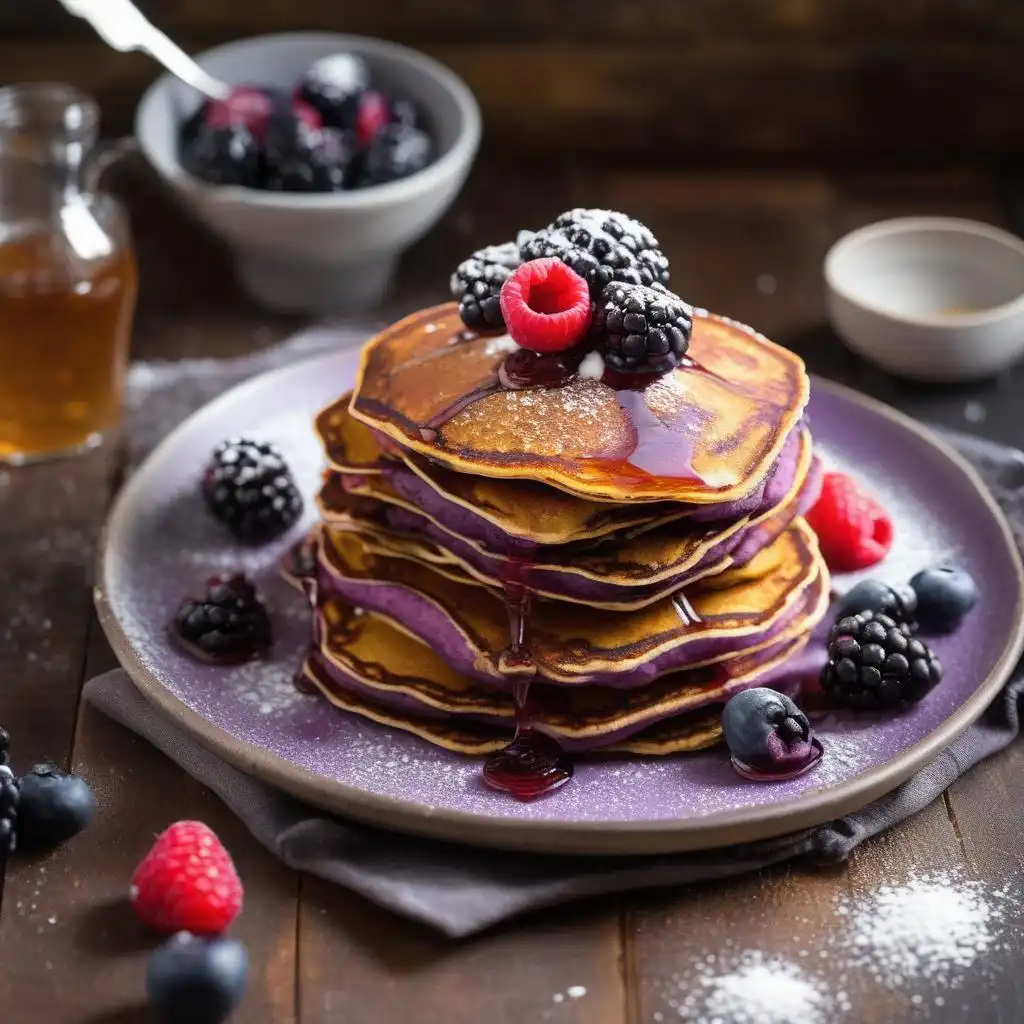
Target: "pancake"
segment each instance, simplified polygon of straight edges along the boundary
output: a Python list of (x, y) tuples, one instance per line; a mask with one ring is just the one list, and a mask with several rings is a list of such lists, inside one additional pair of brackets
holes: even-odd
[(618, 505), (581, 498), (534, 481), (497, 479), (455, 472), (419, 455), (399, 450), (393, 455), (386, 454), (381, 436), (348, 414), (352, 394), (347, 394), (317, 415), (317, 429), (330, 467), (344, 476), (347, 489), (413, 507), (442, 527), (501, 553), (514, 550), (518, 542), (541, 545), (573, 543), (639, 527), (647, 528), (685, 516), (695, 521), (721, 522), (759, 513), (774, 505), (791, 486), (807, 433), (805, 429), (793, 429), (764, 478), (744, 498), (699, 507), (678, 502), (643, 502)]
[[(384, 616), (368, 613), (331, 601), (324, 608), (325, 631), (318, 654), (311, 655), (318, 687), (369, 701), (410, 719), (460, 717), (494, 726), (515, 727), (515, 709), (511, 693), (458, 675), (443, 659)], [(772, 684), (782, 678), (791, 659), (802, 649), (808, 639), (799, 625), (757, 651), (737, 655), (709, 666), (669, 675), (632, 691), (591, 686), (561, 687), (536, 682), (530, 690), (531, 726), (555, 738), (565, 750), (588, 750), (613, 744), (663, 719), (725, 702), (733, 694), (751, 686)]]
[[(597, 543), (538, 548), (511, 559), (489, 552), (480, 545), (454, 535), (403, 502), (386, 503), (387, 482), (378, 477), (374, 486), (351, 493), (341, 489), (339, 475), (329, 476), (319, 497), (323, 518), (332, 529), (352, 531), (373, 537), (377, 543), (428, 563), (446, 562), (438, 547), (471, 576), (497, 591), (512, 578), (542, 597), (617, 610), (640, 608), (700, 579), (751, 559), (815, 502), (820, 488), (821, 469), (812, 457), (809, 435), (804, 445), (796, 484), (780, 505), (753, 519), (745, 518), (718, 529), (678, 519), (650, 530), (605, 539)], [(381, 501), (362, 496), (366, 493), (381, 497)]]
[(583, 497), (613, 502), (670, 500), (696, 504), (718, 504), (745, 496), (761, 482), (804, 412), (810, 384), (800, 358), (726, 318), (696, 312), (688, 361), (640, 390), (616, 390), (600, 381), (579, 377), (560, 387), (507, 391), (497, 382), (497, 371), (509, 350), (496, 339), (464, 330), (453, 303), (418, 312), (381, 333), (365, 346), (350, 409), (353, 416), (405, 448), (469, 475), (538, 481)]
[(480, 680), (501, 683), (538, 676), (555, 683), (635, 687), (672, 671), (720, 659), (731, 651), (749, 649), (801, 620), (807, 631), (823, 616), (828, 597), (827, 576), (813, 533), (800, 518), (731, 579), (731, 572), (720, 574), (714, 587), (696, 586), (684, 596), (674, 595), (629, 613), (605, 611), (567, 603), (535, 600), (530, 613), (529, 661), (510, 656), (508, 615), (504, 598), (489, 589), (390, 551), (375, 550), (357, 533), (322, 530), (316, 578), (320, 601), (335, 598), (385, 615), (427, 643), (458, 672)]
[[(337, 708), (383, 725), (409, 732), (439, 747), (458, 753), (480, 756), (500, 751), (507, 746), (514, 733), (512, 729), (493, 726), (463, 718), (414, 718), (369, 698), (334, 686), (316, 663), (310, 660), (303, 667), (303, 677)], [(649, 755), (666, 755), (697, 751), (715, 745), (721, 738), (720, 709), (680, 716), (603, 748), (603, 753), (635, 753)]]

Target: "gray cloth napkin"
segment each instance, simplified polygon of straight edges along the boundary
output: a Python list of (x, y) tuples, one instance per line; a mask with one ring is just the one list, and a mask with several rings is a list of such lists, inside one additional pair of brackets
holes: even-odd
[[(88, 682), (84, 694), (86, 701), (154, 744), (191, 775), (211, 788), (245, 823), (255, 837), (289, 866), (346, 886), (382, 906), (460, 939), (521, 913), (598, 894), (681, 885), (732, 876), (796, 858), (809, 865), (843, 861), (861, 842), (917, 813), (978, 762), (1007, 746), (1017, 736), (1024, 693), (1024, 670), (1019, 666), (1011, 681), (985, 715), (930, 764), (893, 792), (858, 811), (820, 827), (775, 839), (702, 853), (636, 858), (597, 858), (531, 855), (489, 851), (403, 836), (333, 817), (300, 802), (230, 766), (188, 737), (139, 694), (123, 671), (116, 670)], [(944, 436), (975, 465), (1010, 519), (1020, 546), (1024, 547), (1024, 453), (965, 435), (944, 431)], [(241, 365), (207, 364), (202, 394), (163, 404), (181, 418), (195, 399), (208, 397), (214, 381), (223, 389), (258, 368), (249, 357)], [(134, 437), (161, 437), (173, 423), (142, 423)], [(168, 389), (193, 388), (186, 377), (168, 380)], [(153, 375), (137, 371), (149, 391), (153, 390)], [(136, 417), (160, 404), (141, 402)], [(312, 344), (300, 347), (303, 354), (316, 349)], [(280, 360), (279, 349), (266, 358)]]

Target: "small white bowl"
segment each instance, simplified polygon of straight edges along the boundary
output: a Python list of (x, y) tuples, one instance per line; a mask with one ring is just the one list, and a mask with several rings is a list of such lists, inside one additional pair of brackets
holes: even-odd
[(344, 50), (363, 57), (369, 65), (373, 82), (385, 92), (414, 100), (425, 112), (438, 155), (427, 168), (405, 179), (360, 190), (325, 194), (293, 194), (208, 185), (183, 171), (178, 159), (179, 124), (200, 104), (201, 97), (166, 74), (147, 90), (135, 114), (135, 132), (143, 154), (184, 203), (232, 248), (240, 281), (253, 297), (272, 308), (312, 313), (373, 304), (383, 296), (399, 254), (425, 234), (451, 205), (466, 178), (479, 145), (481, 121), (478, 105), (466, 84), (443, 65), (419, 52), (386, 41), (333, 33), (283, 33), (234, 42), (197, 55), (199, 63), (217, 77), (232, 84), (261, 84), (290, 90), (313, 61)]
[(850, 348), (877, 365), (896, 374), (923, 381), (946, 382), (970, 380), (988, 376), (1008, 366), (1024, 352), (1024, 240), (988, 224), (958, 218), (914, 217), (878, 222), (848, 234), (832, 246), (825, 259), (824, 269), (832, 324)]

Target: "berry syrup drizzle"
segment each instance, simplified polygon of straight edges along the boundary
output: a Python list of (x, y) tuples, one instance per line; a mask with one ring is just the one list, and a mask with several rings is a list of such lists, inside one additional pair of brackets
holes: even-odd
[[(483, 779), (490, 788), (509, 793), (519, 800), (529, 801), (560, 787), (572, 777), (574, 769), (571, 760), (553, 739), (535, 730), (531, 724), (530, 694), (531, 682), (527, 679), (513, 684), (513, 695), (516, 717), (516, 730), (512, 742), (502, 750), (488, 757), (483, 768)], [(529, 563), (522, 557), (509, 562), (508, 578), (504, 584), (506, 606), (509, 618), (510, 644), (502, 659), (510, 667), (529, 667), (532, 663), (529, 646), (531, 595), (524, 582), (529, 573)]]

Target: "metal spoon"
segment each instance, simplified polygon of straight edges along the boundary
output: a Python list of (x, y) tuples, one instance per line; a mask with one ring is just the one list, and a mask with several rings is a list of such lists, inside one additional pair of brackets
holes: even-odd
[(136, 50), (145, 50), (177, 78), (213, 99), (226, 100), (232, 90), (229, 85), (211, 76), (162, 32), (146, 19), (130, 0), (60, 0), (61, 4), (72, 14), (89, 22), (101, 37), (113, 48), (122, 52)]

